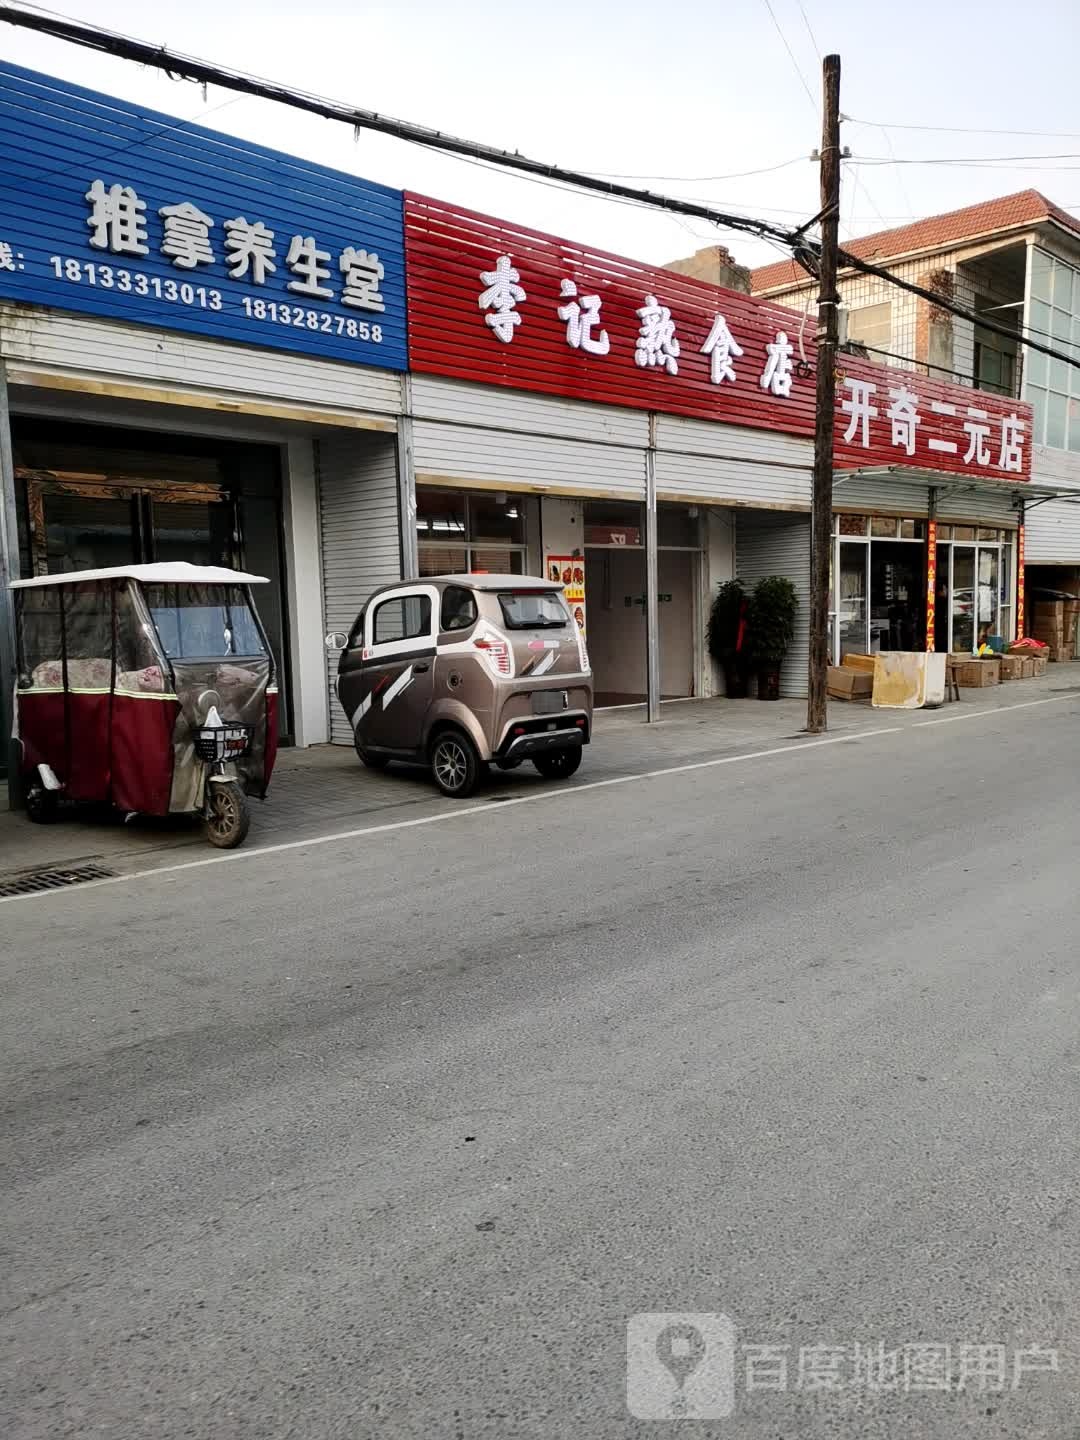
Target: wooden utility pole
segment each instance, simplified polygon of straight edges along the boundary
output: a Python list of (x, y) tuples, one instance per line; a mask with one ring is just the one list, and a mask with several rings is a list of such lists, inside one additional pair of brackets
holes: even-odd
[(811, 583), (807, 732), (818, 735), (827, 729), (828, 616), (832, 515), (834, 418), (838, 337), (838, 298), (836, 286), (840, 189), (840, 120), (839, 116), (840, 56), (827, 54), (823, 62), (823, 125), (820, 166), (821, 233), (817, 349), (815, 449), (813, 470)]

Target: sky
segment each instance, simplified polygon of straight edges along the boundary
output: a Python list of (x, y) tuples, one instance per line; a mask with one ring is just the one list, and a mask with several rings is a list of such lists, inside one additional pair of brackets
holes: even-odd
[[(1021, 8), (993, 0), (917, 0), (886, 10), (858, 0), (625, 0), (550, 0), (538, 5), (516, 0), (403, 0), (371, 6), (339, 0), (183, 0), (56, 0), (54, 12), (302, 89), (576, 169), (643, 178), (627, 182), (782, 223), (800, 224), (817, 211), (817, 167), (809, 157), (820, 141), (820, 54), (835, 51), (842, 56), (842, 142), (853, 152), (844, 165), (841, 236), (846, 239), (1033, 186), (1080, 216), (1080, 112), (1073, 101), (1080, 15), (1076, 0), (1030, 0)], [(364, 133), (271, 103), (196, 85), (14, 27), (3, 26), (0, 51), (7, 60), (395, 187), (411, 189), (636, 259), (658, 264), (720, 242), (743, 264), (764, 264), (784, 253), (755, 239), (520, 178), (375, 134)]]

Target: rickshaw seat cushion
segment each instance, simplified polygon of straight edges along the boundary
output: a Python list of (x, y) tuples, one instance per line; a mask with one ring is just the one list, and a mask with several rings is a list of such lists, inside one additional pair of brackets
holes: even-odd
[[(109, 689), (112, 673), (111, 661), (104, 658), (70, 658), (67, 667), (69, 688), (82, 689)], [(50, 689), (63, 689), (63, 665), (61, 660), (41, 662), (32, 673), (32, 682), (35, 687)]]

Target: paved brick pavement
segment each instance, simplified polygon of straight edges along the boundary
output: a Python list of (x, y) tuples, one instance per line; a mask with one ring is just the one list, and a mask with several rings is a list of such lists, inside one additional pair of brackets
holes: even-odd
[[(382, 774), (365, 770), (348, 747), (323, 746), (281, 751), (267, 802), (254, 801), (248, 848), (438, 813), (459, 804), (441, 796), (424, 773), (397, 766)], [(597, 712), (594, 740), (572, 785), (800, 742), (805, 721), (804, 701), (763, 702), (755, 700), (666, 702), (659, 725), (648, 726), (641, 707)], [(27, 869), (93, 860), (121, 871), (154, 867), (206, 853), (209, 849), (198, 825), (183, 818), (156, 820), (140, 817), (127, 824), (118, 816), (70, 815), (51, 827), (33, 827), (21, 812), (0, 812), (0, 880)], [(1050, 667), (1047, 676), (979, 691), (963, 690), (960, 704), (947, 706), (935, 716), (923, 711), (872, 710), (868, 705), (836, 702), (830, 705), (830, 735), (840, 735), (955, 717), (1080, 691), (1080, 662)], [(527, 765), (514, 773), (495, 772), (476, 798), (494, 802), (547, 784)]]

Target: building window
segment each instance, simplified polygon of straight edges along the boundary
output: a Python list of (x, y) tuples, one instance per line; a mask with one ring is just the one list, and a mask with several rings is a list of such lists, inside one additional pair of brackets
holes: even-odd
[(417, 486), (417, 537), (419, 572), (421, 576), (466, 573), (525, 573), (526, 546), (524, 505), (519, 497), (495, 492), (469, 492), (433, 487)]
[[(1032, 442), (1054, 448), (1080, 451), (1080, 370), (1062, 360), (1056, 360), (1037, 351), (1024, 349), (1024, 398), (1034, 407)], [(1032, 337), (1064, 353), (1080, 353), (1080, 271), (1043, 251), (1034, 249), (1031, 260), (1029, 329)]]
[(862, 345), (871, 351), (887, 352), (891, 350), (892, 310), (891, 301), (849, 310), (847, 321), (847, 337), (849, 342)]

